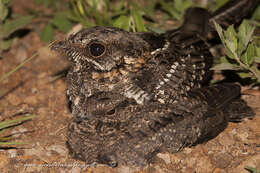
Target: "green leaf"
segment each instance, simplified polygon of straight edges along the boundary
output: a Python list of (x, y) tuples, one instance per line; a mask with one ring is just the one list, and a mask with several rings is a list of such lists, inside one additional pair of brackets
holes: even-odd
[[(55, 1), (51, 0), (34, 0), (34, 3), (37, 5), (41, 5), (42, 3), (45, 7), (49, 7), (50, 5), (54, 5)], [(56, 1), (57, 3), (57, 0)]]
[(215, 11), (221, 7), (226, 3), (229, 1), (227, 0), (218, 0), (214, 2), (216, 3), (215, 7), (214, 11)]
[(175, 6), (173, 2), (169, 1), (171, 2), (166, 2), (163, 0), (159, 0), (159, 4), (161, 5), (162, 9), (166, 11), (174, 18), (180, 20), (181, 16), (178, 11), (175, 10), (174, 7)]
[(257, 63), (260, 63), (260, 57), (254, 57), (254, 61)]
[(255, 168), (248, 166), (244, 168), (252, 173), (260, 173), (260, 170), (258, 170)]
[(35, 4), (39, 5), (43, 3), (45, 1), (43, 0), (34, 0)]
[(51, 6), (54, 1), (52, 0), (45, 0), (43, 1), (42, 1), (45, 7), (47, 7)]
[(48, 23), (43, 29), (40, 34), (41, 40), (45, 41), (43, 42), (48, 42), (53, 40), (54, 36), (54, 32), (53, 25), (50, 23)]
[(1, 0), (0, 2), (2, 2), (2, 3), (7, 5), (11, 3), (12, 0)]
[(2, 40), (1, 43), (1, 47), (0, 47), (2, 50), (6, 50), (9, 49), (10, 45), (11, 45), (12, 41), (11, 39), (6, 39), (8, 40)]
[(217, 23), (214, 21), (214, 24), (220, 38), (223, 44), (225, 41), (225, 37), (224, 36), (222, 27)]
[(104, 26), (106, 24), (104, 23), (105, 21), (101, 19), (102, 15), (106, 15), (104, 14), (105, 13), (101, 14), (98, 8), (99, 5), (97, 1), (93, 0), (92, 0), (93, 4), (92, 8), (91, 9), (91, 13), (94, 17), (95, 21), (96, 24), (100, 26)]
[[(124, 9), (113, 12), (113, 15), (112, 13), (111, 18), (115, 18), (122, 15), (128, 15), (128, 10), (126, 8), (122, 8)], [(109, 18), (108, 20), (110, 20)]]
[(130, 24), (130, 18), (127, 16), (123, 15), (119, 17), (114, 21), (113, 26), (116, 27), (121, 28), (125, 30), (129, 30)]
[[(8, 141), (12, 138), (9, 136), (7, 137), (3, 136), (5, 137), (0, 137), (0, 141), (1, 141), (0, 143), (1, 145), (1, 142)], [(3, 131), (4, 131), (4, 130), (3, 129)], [(1, 133), (1, 132), (0, 131), (0, 133)]]
[(251, 17), (255, 20), (260, 20), (260, 7), (259, 5), (255, 11), (254, 10), (253, 17)]
[(59, 12), (61, 13), (56, 13), (54, 17), (51, 21), (52, 24), (56, 26), (59, 30), (65, 33), (69, 31), (72, 27), (72, 23), (70, 21), (66, 16), (67, 16), (67, 13), (65, 12)]
[(260, 47), (256, 47), (256, 56), (259, 57), (260, 57)]
[(220, 62), (223, 63), (229, 63), (229, 62), (226, 56), (223, 56), (220, 58)]
[(241, 57), (242, 62), (245, 64), (247, 64), (248, 59), (246, 51)]
[(149, 31), (159, 34), (165, 33), (166, 31), (160, 28), (156, 28), (151, 26), (146, 26), (146, 27), (148, 30)]
[(76, 1), (77, 7), (77, 8), (79, 12), (82, 16), (85, 16), (85, 11), (83, 7), (82, 1), (78, 1), (80, 0)]
[(253, 44), (252, 43), (250, 44), (249, 45), (246, 52), (247, 56), (247, 60), (246, 63), (247, 65), (251, 65), (253, 62), (255, 54), (255, 48)]
[(27, 144), (29, 143), (21, 142), (7, 142), (12, 139), (10, 135), (3, 136), (2, 133), (8, 128), (10, 128), (16, 125), (20, 125), (18, 124), (21, 123), (27, 120), (29, 120), (35, 117), (35, 115), (30, 115), (28, 116), (23, 116), (23, 117), (11, 120), (7, 120), (3, 121), (0, 122), (0, 135), (1, 133), (0, 140), (0, 148), (1, 146), (1, 145), (20, 144)]
[(235, 30), (233, 25), (229, 26), (227, 30), (224, 32), (225, 38), (233, 41), (236, 39), (237, 34)]
[[(121, 10), (124, 6), (125, 1), (119, 1), (119, 2), (112, 5), (111, 6), (111, 7), (113, 11), (117, 11)], [(109, 5), (108, 3), (107, 5)]]
[(0, 1), (0, 22), (4, 21), (5, 20), (7, 16), (9, 11), (8, 8), (8, 4), (9, 2), (6, 3), (1, 0)]
[(31, 24), (32, 16), (22, 16), (12, 20), (8, 20), (4, 23), (2, 27), (3, 27), (2, 29), (3, 33), (3, 37), (6, 38), (9, 36), (14, 32), (20, 29), (26, 27), (30, 22)]
[(231, 50), (229, 48), (225, 46), (225, 52), (228, 57), (232, 59), (235, 59), (235, 56), (233, 52), (231, 52)]
[(255, 75), (254, 74), (255, 78), (259, 81), (257, 82), (260, 82), (260, 72), (257, 66), (251, 66), (250, 70), (253, 71), (254, 71)]
[(251, 76), (249, 73), (245, 72), (238, 72), (240, 73), (236, 73), (242, 78), (250, 78)]
[(224, 31), (224, 36), (225, 40), (224, 42), (226, 45), (230, 50), (233, 54), (235, 54), (237, 49), (238, 43), (237, 45), (237, 40), (236, 35), (237, 35), (234, 29), (233, 24), (231, 27), (230, 25), (226, 31)]
[(225, 41), (226, 47), (233, 53), (231, 54), (236, 54), (237, 46), (237, 42), (235, 41), (237, 40), (233, 41), (226, 39)]
[[(66, 17), (70, 20), (74, 22), (78, 22), (77, 23), (81, 21), (83, 17), (81, 16), (77, 10), (74, 9), (68, 12)], [(85, 18), (84, 20), (86, 20)]]
[(221, 63), (223, 64), (218, 64), (211, 68), (211, 70), (236, 70), (239, 68), (237, 66), (229, 63)]
[(190, 7), (192, 5), (192, 1), (188, 0), (175, 0), (174, 3), (175, 11), (178, 11), (179, 13), (179, 18), (176, 18), (180, 20), (181, 18), (184, 14), (186, 9)]
[(142, 15), (141, 16), (140, 11), (136, 10), (133, 10), (132, 13), (135, 25), (137, 29), (137, 31), (142, 32), (147, 31), (144, 25)]
[(246, 36), (247, 33), (245, 24), (244, 22), (239, 26), (238, 33), (239, 42), (238, 45), (239, 53), (241, 54), (246, 48), (247, 45), (245, 44)]
[(28, 142), (0, 142), (0, 145), (16, 145), (29, 144)]
[(246, 51), (242, 56), (241, 59), (244, 64), (251, 65), (254, 59), (255, 54), (255, 50), (253, 45), (252, 43), (250, 44), (249, 45)]
[(12, 126), (17, 123), (27, 120), (31, 119), (36, 116), (34, 115), (29, 115), (31, 116), (26, 116), (12, 120), (8, 120), (0, 122), (0, 129), (8, 128), (8, 127)]
[(2, 8), (4, 9), (0, 9), (1, 11), (1, 15), (0, 13), (1, 17), (1, 20), (4, 21), (5, 20), (7, 16), (9, 11), (8, 8)]
[(157, 3), (156, 1), (148, 1), (150, 2), (146, 4), (148, 5), (144, 7), (146, 8), (142, 8), (142, 9), (146, 16), (149, 16), (150, 19), (155, 18), (155, 14), (156, 16), (155, 11), (156, 10), (154, 10)]
[(243, 47), (241, 48), (245, 47), (243, 48), (245, 49), (252, 38), (252, 36), (254, 32), (255, 27), (251, 26), (249, 22), (250, 21), (244, 20), (243, 20), (242, 24), (239, 26), (238, 31), (239, 29), (238, 33), (239, 39), (240, 39), (242, 43), (244, 43)]

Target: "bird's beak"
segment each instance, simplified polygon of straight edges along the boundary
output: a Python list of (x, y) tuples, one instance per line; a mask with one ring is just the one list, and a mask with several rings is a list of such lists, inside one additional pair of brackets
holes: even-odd
[(57, 41), (52, 44), (51, 44), (50, 48), (51, 50), (56, 52), (61, 55), (67, 57), (68, 60), (72, 61), (73, 59), (73, 57), (71, 57), (71, 52), (73, 52), (72, 49), (73, 51), (73, 47), (72, 47), (70, 43), (69, 45), (69, 41), (65, 40), (61, 41)]
[(68, 41), (64, 40), (66, 41), (55, 41), (52, 45), (51, 43), (50, 49), (51, 47), (51, 50), (55, 51), (59, 51), (63, 52), (68, 49)]

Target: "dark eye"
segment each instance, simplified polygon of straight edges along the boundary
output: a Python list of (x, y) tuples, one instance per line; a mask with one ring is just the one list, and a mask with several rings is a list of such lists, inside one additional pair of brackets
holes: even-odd
[(92, 43), (89, 47), (89, 48), (91, 55), (97, 57), (102, 55), (105, 51), (105, 46), (99, 43)]

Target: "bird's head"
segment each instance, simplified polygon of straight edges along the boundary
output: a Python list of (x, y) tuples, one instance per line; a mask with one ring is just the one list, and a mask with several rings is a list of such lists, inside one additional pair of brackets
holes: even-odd
[(137, 34), (121, 30), (121, 29), (110, 27), (95, 27), (83, 30), (82, 30), (75, 34), (70, 35), (68, 39), (61, 41), (56, 42), (52, 45), (51, 49), (59, 52), (67, 57), (72, 63), (77, 64), (82, 68), (89, 67), (95, 71), (100, 72), (108, 72), (114, 69), (121, 69), (121, 71), (135, 71), (136, 69), (141, 67), (144, 62), (148, 59), (150, 54), (149, 49), (149, 44), (145, 41)]

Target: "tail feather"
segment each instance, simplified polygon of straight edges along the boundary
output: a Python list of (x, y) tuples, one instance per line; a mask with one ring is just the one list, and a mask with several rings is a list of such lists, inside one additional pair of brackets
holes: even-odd
[(238, 122), (245, 118), (252, 118), (255, 114), (253, 110), (249, 107), (245, 101), (240, 98), (240, 86), (236, 84), (232, 83), (221, 83), (223, 84), (219, 84), (207, 87), (196, 89), (192, 90), (194, 91), (189, 92), (189, 96), (193, 97), (194, 98), (199, 98), (206, 102), (208, 106), (208, 109), (206, 115), (211, 116), (211, 115), (215, 115), (217, 112), (222, 111), (225, 115), (228, 121), (234, 122)]
[(207, 102), (208, 106), (217, 111), (221, 109), (238, 97), (240, 96), (240, 86), (236, 84), (232, 83), (221, 83), (223, 84), (219, 84), (206, 87), (202, 88), (195, 89), (190, 92), (189, 91), (189, 95), (195, 98), (198, 97)]
[(245, 101), (239, 98), (233, 101), (228, 105), (224, 108), (224, 112), (228, 117), (229, 121), (234, 122), (239, 122), (243, 120), (245, 118), (247, 118), (252, 119), (255, 114), (253, 110), (249, 107)]
[[(193, 43), (197, 41), (194, 37), (194, 33), (199, 34), (202, 38), (209, 35), (207, 34), (215, 31), (214, 21), (216, 22), (225, 28), (232, 24), (236, 27), (241, 23), (243, 19), (248, 17), (252, 14), (259, 4), (260, 0), (230, 0), (224, 5), (212, 14), (205, 9), (197, 7), (188, 8), (185, 13), (183, 25), (178, 29), (168, 31), (166, 34), (168, 37), (172, 37), (176, 40), (184, 40), (189, 38), (193, 40)], [(179, 34), (177, 38), (176, 37), (177, 32)], [(178, 32), (181, 31), (181, 34)]]
[(245, 18), (252, 14), (252, 13), (256, 8), (259, 4), (260, 0), (231, 0), (228, 2), (222, 7), (213, 13), (212, 17), (210, 19), (210, 23), (213, 27), (213, 21), (215, 21), (225, 27), (226, 27), (232, 24), (237, 25)]

